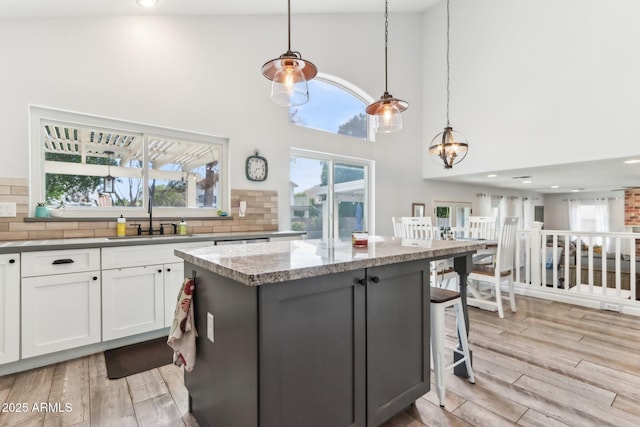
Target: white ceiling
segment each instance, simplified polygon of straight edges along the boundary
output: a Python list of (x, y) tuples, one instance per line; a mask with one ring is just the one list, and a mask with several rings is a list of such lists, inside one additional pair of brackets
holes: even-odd
[[(88, 16), (145, 15), (224, 15), (247, 14), (278, 14), (287, 12), (287, 0), (159, 0), (155, 7), (149, 9), (138, 6), (134, 0), (0, 0), (0, 17), (43, 17)], [(384, 0), (292, 0), (291, 5), (291, 13), (349, 13), (384, 12)], [(440, 0), (392, 0), (389, 5), (389, 10), (395, 12), (419, 12), (424, 11)]]
[[(288, 1), (282, 0), (160, 0), (154, 8), (148, 9), (138, 6), (134, 0), (0, 0), (0, 18), (98, 16), (153, 15), (196, 15), (279, 14), (286, 13)], [(578, 188), (584, 191), (608, 191), (620, 189), (624, 187), (640, 187), (640, 164), (624, 164), (625, 158), (540, 167), (525, 169), (496, 171), (497, 177), (487, 178), (488, 173), (472, 174), (439, 179), (452, 182), (519, 189), (544, 193), (566, 193)], [(292, 13), (381, 13), (384, 9), (384, 0), (293, 0), (291, 6)], [(391, 12), (423, 12), (441, 0), (391, 0), (389, 7)], [(531, 183), (523, 184), (524, 179), (513, 179), (521, 176), (530, 176)], [(556, 190), (550, 187), (554, 185), (560, 186)]]
[[(545, 193), (567, 193), (576, 191), (583, 192), (604, 192), (622, 190), (626, 187), (640, 187), (640, 162), (631, 164), (624, 163), (629, 160), (640, 160), (640, 156), (598, 160), (528, 168), (514, 169), (507, 169), (500, 171), (472, 174), (438, 179), (444, 181), (468, 184), (484, 185), (504, 188), (508, 188)], [(494, 177), (488, 177), (492, 174), (498, 175)], [(433, 167), (441, 167), (435, 163)]]

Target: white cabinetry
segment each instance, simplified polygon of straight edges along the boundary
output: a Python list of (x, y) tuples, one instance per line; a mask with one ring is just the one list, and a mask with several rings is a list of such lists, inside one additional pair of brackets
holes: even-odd
[(80, 249), (76, 250), (31, 252), (22, 253), (22, 357), (26, 358), (100, 342), (100, 249)]
[(195, 242), (191, 243), (132, 246), (102, 249), (102, 270), (103, 339), (107, 340), (124, 337), (160, 329), (171, 325), (177, 296), (184, 277), (184, 269), (182, 260), (174, 255), (174, 248), (186, 249), (211, 245), (214, 242)]
[(4, 254), (0, 256), (0, 364), (12, 362), (18, 360), (19, 356), (20, 322), (20, 254)]
[(107, 340), (129, 336), (162, 328), (164, 323), (163, 278), (163, 265), (150, 265), (146, 266), (106, 270), (102, 271), (103, 340)]

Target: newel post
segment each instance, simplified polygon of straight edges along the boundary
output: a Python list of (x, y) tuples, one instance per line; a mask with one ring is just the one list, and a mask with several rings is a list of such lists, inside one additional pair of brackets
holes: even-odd
[(541, 286), (542, 259), (541, 261), (541, 230), (544, 223), (533, 220), (530, 224), (530, 231), (531, 229), (530, 238), (531, 262), (531, 286)]

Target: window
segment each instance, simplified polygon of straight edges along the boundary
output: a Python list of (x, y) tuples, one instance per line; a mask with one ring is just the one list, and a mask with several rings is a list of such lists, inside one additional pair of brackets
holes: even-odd
[(336, 134), (347, 135), (366, 140), (373, 140), (374, 133), (368, 116), (365, 111), (366, 105), (374, 100), (352, 84), (332, 76), (320, 75), (314, 79), (308, 82), (310, 97), (309, 101), (302, 106), (290, 107), (289, 112), (289, 121), (293, 124)]
[[(122, 214), (143, 215), (148, 209), (150, 199), (156, 215), (177, 216), (211, 216), (215, 210), (228, 208), (228, 195), (226, 174), (227, 140), (218, 137), (139, 124), (31, 106), (31, 183), (30, 206), (43, 201), (50, 205), (65, 204), (65, 215), (76, 217), (90, 217), (113, 216), (115, 210)], [(104, 187), (107, 174), (115, 178), (114, 192), (109, 191)]]
[(290, 229), (307, 232), (307, 238), (330, 238), (350, 239), (352, 231), (368, 231), (373, 234), (372, 204), (373, 195), (371, 179), (374, 162), (366, 160), (296, 149), (292, 149), (290, 164), (291, 199), (290, 204)]
[[(569, 215), (569, 226), (571, 231), (601, 232), (605, 233), (609, 231), (609, 204), (607, 199), (598, 199), (586, 201), (572, 199), (568, 201)], [(594, 237), (592, 243), (599, 245), (603, 244), (603, 237)]]

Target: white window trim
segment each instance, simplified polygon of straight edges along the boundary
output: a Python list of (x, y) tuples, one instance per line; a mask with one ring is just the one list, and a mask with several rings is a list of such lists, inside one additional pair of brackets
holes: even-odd
[[(229, 142), (228, 138), (188, 131), (151, 125), (63, 110), (37, 105), (29, 105), (29, 154), (30, 158), (29, 167), (29, 213), (33, 212), (37, 203), (45, 200), (44, 152), (42, 143), (44, 139), (42, 123), (52, 121), (71, 123), (80, 125), (112, 129), (125, 129), (129, 132), (139, 133), (143, 135), (151, 134), (197, 142), (219, 144), (221, 148), (220, 153), (219, 209), (228, 211), (230, 206)], [(65, 209), (65, 217), (80, 218), (111, 218), (122, 213), (135, 216), (147, 217), (147, 209), (148, 191), (145, 187), (144, 194), (144, 206), (139, 208), (127, 207), (124, 213), (122, 207), (102, 207), (98, 209), (77, 209), (69, 208)], [(218, 208), (178, 208), (154, 207), (154, 217), (216, 217)]]
[[(367, 203), (368, 229), (369, 235), (375, 235), (375, 161), (366, 159), (315, 151), (301, 148), (291, 147), (289, 157), (302, 157), (328, 161), (333, 163), (338, 162), (343, 162), (367, 167), (368, 174), (365, 177), (365, 188), (367, 196)], [(330, 207), (329, 222), (328, 227), (332, 229), (334, 234), (334, 239), (337, 235), (337, 224), (334, 224), (334, 217), (335, 207), (333, 204), (333, 188), (328, 188), (328, 197), (331, 203)], [(328, 171), (330, 175), (334, 174), (332, 166)]]

